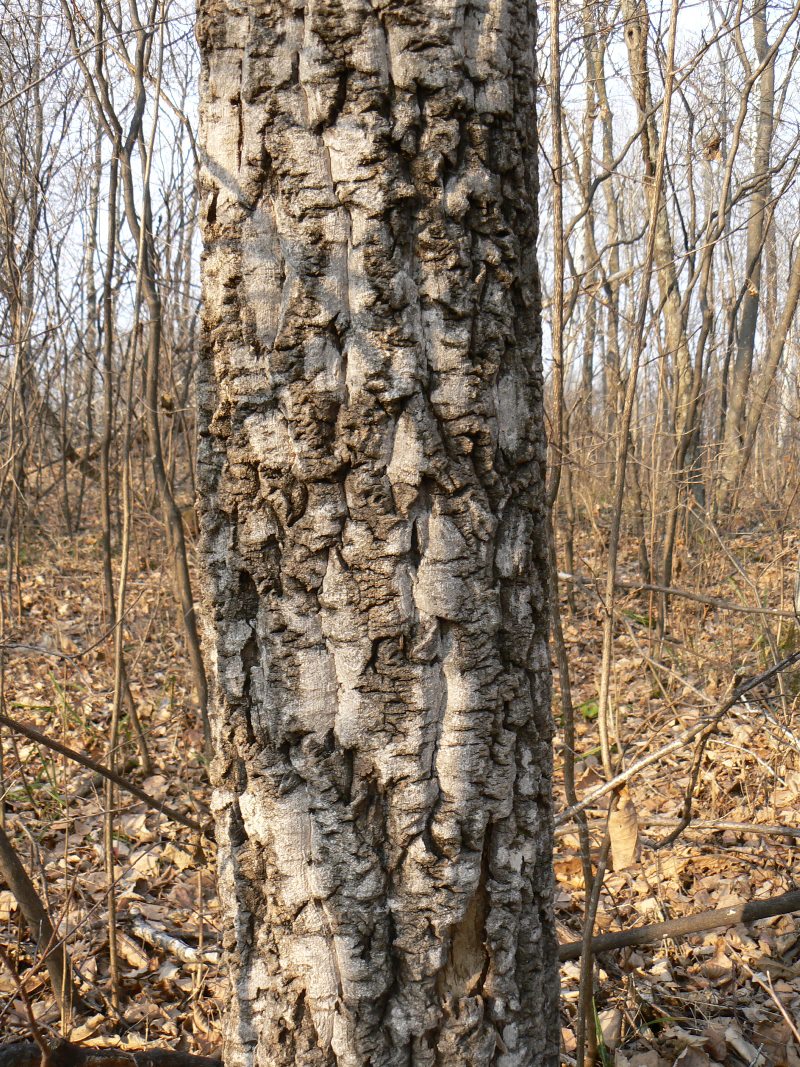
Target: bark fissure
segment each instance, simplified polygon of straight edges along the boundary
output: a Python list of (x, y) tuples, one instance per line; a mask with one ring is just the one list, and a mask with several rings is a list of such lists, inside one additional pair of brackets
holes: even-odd
[(215, 682), (213, 724), (220, 895), (231, 932), (225, 945), (234, 989), (225, 1051), (227, 1065), (522, 1066), (557, 1063), (555, 950), (551, 914), (550, 737), (539, 308), (536, 267), (533, 9), (528, 0), (263, 3), (204, 0), (197, 27), (203, 53), (204, 320), (199, 451), (205, 643)]

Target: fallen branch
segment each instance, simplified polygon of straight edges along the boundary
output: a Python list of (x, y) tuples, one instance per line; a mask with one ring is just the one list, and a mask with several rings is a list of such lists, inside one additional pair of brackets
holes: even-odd
[(214, 833), (212, 824), (202, 825), (168, 805), (160, 801), (126, 778), (93, 760), (84, 754), (70, 748), (48, 737), (30, 725), (22, 723), (4, 714), (0, 714), (0, 723), (31, 740), (44, 746), (68, 758), (112, 782), (178, 824), (212, 839)]
[(33, 1042), (18, 1042), (0, 1047), (0, 1067), (221, 1067), (222, 1060), (160, 1049), (133, 1051), (111, 1048), (99, 1048), (82, 1046), (61, 1039), (48, 1047), (46, 1061), (40, 1048)]
[[(650, 944), (665, 938), (698, 933), (785, 914), (800, 910), (800, 891), (794, 890), (779, 896), (694, 914), (667, 921), (602, 935), (592, 939), (591, 948), (593, 953), (615, 950), (620, 948)], [(559, 946), (559, 958), (561, 962), (578, 959), (582, 954), (584, 946), (583, 941), (576, 941)]]
[[(648, 583), (628, 582), (617, 578), (614, 583), (616, 587), (633, 593), (644, 592), (655, 592), (700, 603), (721, 610), (739, 613), (795, 619), (795, 612), (759, 607), (751, 607), (722, 599), (707, 596), (692, 591), (674, 587)], [(559, 578), (579, 586), (587, 586), (594, 589), (594, 583), (584, 578), (564, 572), (559, 572)]]
[[(691, 824), (691, 830), (704, 830), (752, 834), (756, 836), (782, 836), (800, 838), (800, 828), (777, 825), (765, 825), (754, 823), (740, 822), (721, 820), (693, 820)], [(639, 814), (639, 821), (645, 825), (677, 826), (681, 820), (668, 816), (645, 815)]]
[[(757, 836), (784, 836), (800, 839), (800, 827), (796, 827), (721, 820), (692, 820), (691, 827), (692, 831), (717, 831), (721, 832), (730, 831), (735, 833), (750, 834)], [(682, 821), (675, 817), (638, 812), (637, 816), (640, 824), (647, 826), (676, 826)], [(567, 824), (563, 823), (556, 828), (559, 834), (564, 834), (572, 832)], [(599, 817), (608, 814), (601, 809), (597, 809), (592, 813)]]
[(221, 957), (217, 949), (209, 948), (199, 949), (188, 944), (164, 930), (158, 928), (147, 922), (141, 914), (132, 911), (129, 924), (132, 933), (143, 942), (153, 947), (163, 950), (185, 964), (194, 965), (205, 963), (218, 964)]

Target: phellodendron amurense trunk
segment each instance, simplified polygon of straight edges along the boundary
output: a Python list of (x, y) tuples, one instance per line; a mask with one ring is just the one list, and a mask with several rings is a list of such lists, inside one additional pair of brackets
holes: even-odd
[(232, 989), (226, 1040), (226, 1066), (533, 1067), (558, 1063), (557, 958), (552, 916), (551, 771), (540, 309), (536, 261), (535, 4), (525, 0), (201, 0), (197, 27), (202, 54), (203, 323), (198, 470), (205, 653), (211, 678), (219, 884)]

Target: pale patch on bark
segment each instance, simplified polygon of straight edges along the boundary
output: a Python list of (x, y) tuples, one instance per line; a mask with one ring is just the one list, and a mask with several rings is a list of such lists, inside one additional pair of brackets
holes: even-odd
[(540, 349), (536, 253), (533, 0), (336, 0), (202, 0), (198, 24), (203, 60), (204, 319), (199, 460), (206, 653), (214, 682), (215, 790), (220, 887), (233, 992), (226, 1041), (227, 1066), (524, 1067), (557, 1063), (557, 970), (552, 918), (549, 700)]

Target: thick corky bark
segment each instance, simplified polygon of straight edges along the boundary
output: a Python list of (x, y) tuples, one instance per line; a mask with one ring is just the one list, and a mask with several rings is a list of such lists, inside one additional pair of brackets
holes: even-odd
[(205, 647), (213, 682), (214, 779), (220, 884), (232, 989), (225, 1065), (520, 1067), (557, 1063), (557, 953), (551, 915), (551, 771), (539, 307), (535, 257), (537, 227), (533, 0), (259, 0), (201, 0), (197, 32), (202, 47), (204, 310), (199, 449)]

